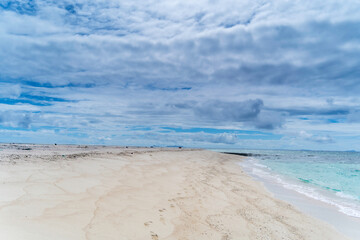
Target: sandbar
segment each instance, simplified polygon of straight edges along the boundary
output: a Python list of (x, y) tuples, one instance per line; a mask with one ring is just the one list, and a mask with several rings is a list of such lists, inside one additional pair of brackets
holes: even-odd
[(238, 163), (244, 157), (196, 149), (85, 146), (67, 145), (36, 145), (2, 144), (0, 154), (0, 239), (13, 240), (95, 240), (138, 240), (179, 239), (183, 240), (236, 239), (337, 239), (347, 239), (330, 225), (301, 212), (291, 205), (275, 198), (265, 189), (263, 185), (246, 174)]

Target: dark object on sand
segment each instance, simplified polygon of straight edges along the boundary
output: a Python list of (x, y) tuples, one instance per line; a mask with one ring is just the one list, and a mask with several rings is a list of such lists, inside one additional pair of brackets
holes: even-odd
[(32, 148), (26, 147), (24, 148), (20, 149), (22, 150), (32, 150)]
[(262, 156), (259, 154), (246, 153), (242, 153), (228, 152), (223, 152), (221, 153), (228, 154), (236, 155), (243, 156), (249, 156), (247, 157), (252, 156)]

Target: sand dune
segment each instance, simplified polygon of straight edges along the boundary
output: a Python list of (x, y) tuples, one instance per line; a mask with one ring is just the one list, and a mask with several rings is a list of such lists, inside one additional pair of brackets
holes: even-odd
[(199, 150), (102, 147), (3, 145), (0, 155), (0, 239), (13, 240), (52, 240), (112, 239), (116, 240), (157, 239), (186, 239), (190, 240), (217, 239), (345, 239), (330, 226), (303, 214), (288, 204), (274, 198), (258, 183), (245, 174), (237, 163), (242, 157)]

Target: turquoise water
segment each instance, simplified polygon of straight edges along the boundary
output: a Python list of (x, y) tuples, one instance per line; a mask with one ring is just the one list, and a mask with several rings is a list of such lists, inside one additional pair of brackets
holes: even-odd
[(313, 198), (334, 206), (341, 212), (353, 217), (360, 217), (360, 153), (356, 152), (337, 152), (315, 151), (288, 151), (266, 150), (228, 150), (223, 151), (232, 152), (250, 153), (254, 155), (240, 164), (253, 174), (268, 181), (275, 181), (281, 184), (286, 188), (291, 189), (309, 197)]

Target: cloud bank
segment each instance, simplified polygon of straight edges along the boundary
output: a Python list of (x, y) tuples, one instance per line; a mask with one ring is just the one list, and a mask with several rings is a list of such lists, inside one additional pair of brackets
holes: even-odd
[[(237, 134), (235, 138), (227, 132), (206, 133), (207, 137), (201, 137), (199, 132), (184, 134), (174, 132), (165, 136), (161, 127), (173, 127), (185, 129), (204, 128), (252, 131), (249, 135), (256, 136), (260, 146), (291, 148), (311, 148), (342, 149), (356, 147), (355, 139), (359, 136), (358, 128), (360, 59), (359, 3), (353, 0), (337, 1), (233, 1), (200, 1), (194, 2), (149, 0), (136, 3), (132, 1), (105, 0), (87, 1), (83, 0), (55, 1), (51, 0), (9, 1), (0, 2), (0, 127), (4, 130), (2, 141), (59, 141), (75, 143), (142, 144), (165, 144), (169, 141), (175, 144), (211, 146), (218, 143), (231, 144), (239, 147), (247, 145)], [(265, 138), (263, 133), (283, 136), (282, 140)], [(312, 137), (298, 138), (301, 131), (309, 133)], [(30, 133), (36, 133), (36, 138), (29, 137)], [(57, 136), (50, 140), (48, 134)], [(165, 140), (159, 142), (159, 135)]]

